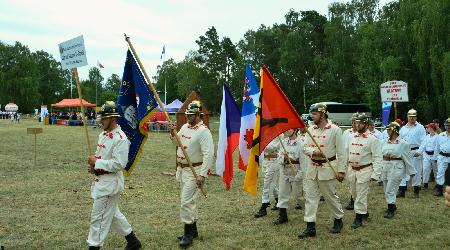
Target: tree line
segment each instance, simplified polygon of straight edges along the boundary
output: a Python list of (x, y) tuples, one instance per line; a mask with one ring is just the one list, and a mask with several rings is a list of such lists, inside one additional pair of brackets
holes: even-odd
[[(409, 108), (418, 109), (420, 120), (429, 121), (434, 118), (446, 118), (450, 112), (450, 0), (399, 0), (380, 6), (378, 0), (352, 0), (346, 3), (330, 3), (326, 17), (315, 11), (296, 11), (292, 9), (286, 13), (284, 22), (270, 26), (261, 25), (257, 30), (248, 30), (239, 41), (234, 42), (227, 36), (220, 37), (218, 31), (212, 26), (196, 40), (198, 48), (187, 53), (184, 59), (178, 62), (170, 58), (159, 66), (154, 81), (158, 90), (163, 90), (166, 83), (168, 102), (176, 98), (183, 100), (194, 90), (198, 92), (208, 109), (217, 113), (220, 109), (223, 83), (228, 86), (237, 100), (241, 102), (246, 63), (252, 65), (255, 75), (258, 79), (261, 65), (266, 65), (300, 114), (305, 112), (310, 104), (321, 101), (334, 101), (346, 103), (366, 103), (376, 116), (380, 116), (381, 110), (380, 84), (389, 80), (402, 80), (409, 84), (409, 103), (399, 103), (399, 114), (404, 117)], [(30, 111), (41, 104), (50, 104), (69, 96), (70, 72), (62, 70), (59, 63), (50, 55), (43, 51), (32, 52), (17, 41), (15, 45), (0, 44), (0, 103), (13, 100), (24, 110)], [(98, 68), (90, 68), (89, 78), (81, 82), (84, 95), (88, 100), (95, 100), (95, 86), (98, 87), (98, 104), (116, 97), (121, 79), (115, 73), (105, 81)]]

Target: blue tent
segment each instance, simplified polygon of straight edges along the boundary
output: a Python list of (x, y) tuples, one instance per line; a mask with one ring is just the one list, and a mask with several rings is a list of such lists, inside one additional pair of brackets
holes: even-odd
[[(165, 106), (167, 112), (170, 113), (176, 113), (180, 109), (183, 104), (180, 100), (176, 99), (175, 100)], [(158, 106), (158, 110), (161, 111), (163, 110)]]

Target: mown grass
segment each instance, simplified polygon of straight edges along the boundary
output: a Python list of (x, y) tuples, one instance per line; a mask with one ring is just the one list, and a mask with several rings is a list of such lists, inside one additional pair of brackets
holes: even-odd
[[(86, 170), (86, 148), (83, 127), (43, 126), (32, 120), (23, 119), (20, 124), (13, 124), (8, 120), (0, 120), (0, 242), (8, 249), (87, 249), (86, 241), (92, 202), (90, 195), (91, 178)], [(271, 223), (277, 216), (276, 212), (270, 211), (268, 216), (258, 219), (252, 218), (260, 203), (260, 196), (252, 197), (242, 191), (243, 172), (236, 170), (231, 190), (226, 192), (220, 177), (211, 176), (207, 181), (208, 199), (200, 198), (200, 219), (198, 223), (200, 236), (195, 242), (192, 249), (356, 249), (450, 249), (450, 209), (446, 209), (442, 199), (434, 197), (431, 190), (422, 192), (420, 199), (413, 199), (410, 190), (407, 194), (407, 198), (398, 200), (398, 211), (395, 219), (389, 220), (382, 217), (386, 207), (382, 187), (372, 184), (369, 196), (370, 221), (365, 223), (363, 227), (356, 230), (350, 228), (354, 216), (353, 211), (345, 211), (343, 232), (339, 235), (330, 235), (328, 230), (332, 223), (325, 204), (320, 204), (317, 225), (317, 237), (313, 239), (299, 240), (296, 235), (304, 229), (303, 211), (293, 209), (294, 202), (288, 211), (290, 223), (276, 227)], [(120, 206), (146, 249), (178, 249), (177, 237), (182, 231), (182, 225), (179, 220), (179, 186), (174, 177), (161, 174), (174, 170), (175, 152), (166, 133), (151, 133), (135, 172), (125, 180), (127, 188), (121, 197)], [(43, 127), (45, 133), (38, 135), (38, 149), (37, 166), (34, 166), (33, 136), (26, 134), (26, 127)], [(122, 249), (126, 240), (111, 231), (103, 249)], [(349, 197), (344, 186), (339, 184), (339, 195), (344, 206)], [(95, 145), (99, 129), (89, 128), (92, 145)], [(212, 130), (217, 144), (218, 123), (212, 123)]]

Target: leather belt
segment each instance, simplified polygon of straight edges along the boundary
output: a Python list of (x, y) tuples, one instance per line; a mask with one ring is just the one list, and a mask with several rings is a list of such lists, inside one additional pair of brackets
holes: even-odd
[(416, 150), (420, 149), (418, 148), (420, 147), (413, 147), (412, 146), (411, 151)]
[[(300, 164), (299, 160), (296, 160), (290, 159), (292, 164)], [(284, 164), (289, 164), (289, 162), (287, 158), (284, 159)]]
[(94, 172), (95, 175), (98, 176), (107, 174), (111, 174), (114, 172), (110, 172), (102, 169), (95, 169)]
[(399, 158), (387, 156), (383, 156), (383, 160), (387, 161), (402, 160), (402, 158)]
[(367, 164), (358, 166), (353, 167), (355, 166), (352, 166), (352, 170), (359, 171), (362, 169), (363, 169), (367, 167), (372, 166), (372, 163)]
[(439, 152), (441, 153), (439, 154), (445, 157), (450, 157), (450, 153)]
[[(177, 166), (183, 168), (189, 167), (189, 164), (186, 164), (178, 163)], [(196, 163), (192, 163), (193, 168), (194, 167), (200, 166), (204, 163), (202, 162), (198, 162)]]
[(433, 155), (434, 153), (434, 151), (425, 151), (427, 155)]
[(265, 154), (264, 157), (264, 159), (274, 159), (278, 158), (278, 155), (276, 154)]
[[(322, 165), (322, 164), (327, 162), (327, 160), (323, 159), (312, 159), (311, 157), (311, 159), (314, 163)], [(336, 160), (336, 156), (335, 156), (328, 158), (328, 161), (332, 161)]]

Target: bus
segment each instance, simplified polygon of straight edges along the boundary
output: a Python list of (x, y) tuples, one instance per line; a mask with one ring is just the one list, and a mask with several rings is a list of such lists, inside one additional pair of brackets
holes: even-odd
[(351, 116), (355, 113), (357, 112), (364, 113), (368, 116), (371, 117), (371, 112), (367, 105), (363, 104), (346, 104), (335, 102), (322, 102), (320, 103), (326, 104), (328, 113), (329, 113), (329, 117), (328, 118), (334, 123), (339, 126), (351, 126)]

